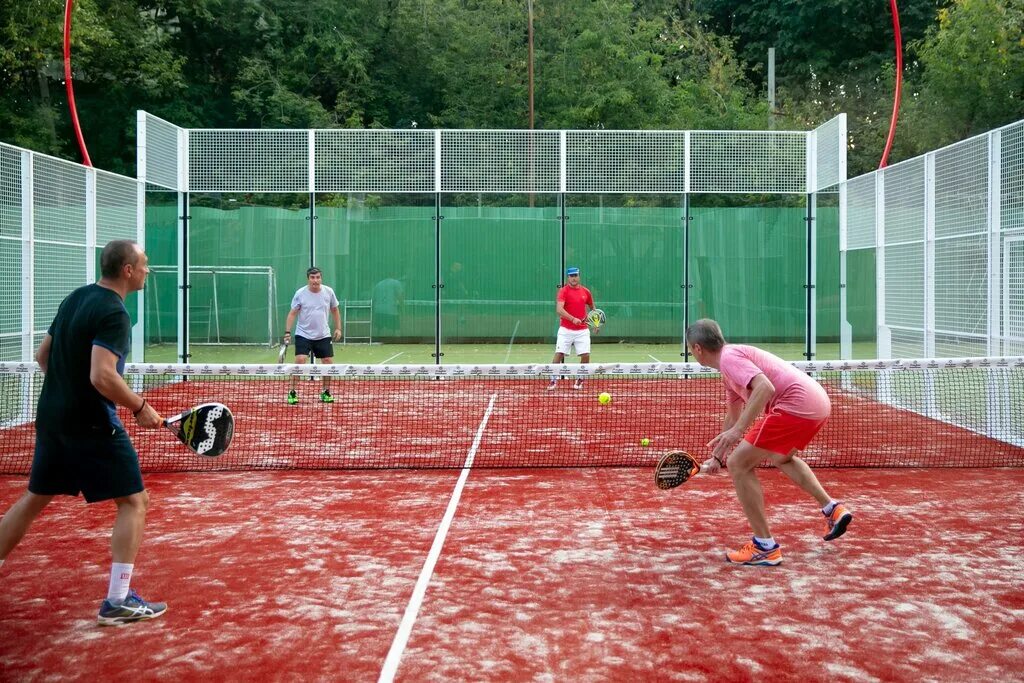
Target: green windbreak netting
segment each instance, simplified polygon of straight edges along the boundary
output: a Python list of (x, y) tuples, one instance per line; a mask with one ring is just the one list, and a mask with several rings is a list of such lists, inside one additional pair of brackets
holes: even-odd
[(691, 202), (690, 255), (690, 280), (691, 284), (690, 319), (713, 318), (719, 322), (728, 340), (735, 342), (774, 343), (776, 352), (788, 359), (800, 359), (805, 351), (807, 243), (806, 208), (802, 206), (755, 205), (739, 206), (704, 206), (702, 197), (697, 196)]
[(847, 283), (846, 289), (847, 305), (847, 321), (852, 329), (853, 348), (851, 357), (855, 359), (871, 359), (877, 357), (876, 343), (877, 337), (877, 282), (876, 251), (873, 247), (864, 249), (849, 250), (846, 254), (847, 263), (846, 267)]
[[(272, 356), (226, 357), (211, 347), (249, 345), (267, 350), (280, 337), (293, 293), (306, 282), (305, 271), (312, 259), (339, 297), (344, 340), (348, 344), (394, 345), (401, 363), (433, 363), (439, 345), (445, 362), (522, 362), (549, 360), (556, 330), (555, 296), (567, 266), (576, 266), (610, 321), (594, 339), (603, 360), (619, 360), (611, 344), (638, 346), (630, 361), (679, 360), (685, 324), (702, 317), (717, 318), (730, 341), (765, 344), (789, 360), (804, 358), (807, 323), (807, 233), (803, 198), (730, 197), (692, 196), (687, 212), (682, 195), (533, 195), (442, 195), (438, 212), (436, 195), (316, 195), (311, 238), (309, 195), (209, 195), (191, 195), (188, 247), (190, 265), (189, 338), (193, 362), (261, 361)], [(148, 194), (147, 246), (154, 269), (146, 290), (147, 358), (173, 361), (177, 339), (178, 210), (171, 195)], [(819, 198), (817, 233), (817, 358), (837, 358), (840, 335), (839, 305), (838, 210), (833, 197)], [(849, 252), (849, 316), (859, 341), (874, 329), (873, 264)]]
[[(489, 361), (502, 362), (511, 358), (512, 348), (524, 344), (553, 344), (557, 321), (554, 311), (555, 292), (560, 281), (561, 220), (557, 195), (445, 195), (443, 199), (440, 250), (442, 292), (441, 315), (441, 337), (445, 362), (473, 362), (473, 352), (458, 345), (488, 344), (494, 347)], [(536, 360), (550, 360), (540, 356)]]
[(640, 198), (626, 196), (574, 195), (568, 200), (565, 265), (581, 267), (581, 282), (593, 292), (597, 306), (605, 311), (610, 321), (600, 335), (594, 337), (595, 343), (609, 343), (622, 341), (645, 342), (664, 345), (645, 360), (678, 361), (682, 352), (684, 284), (683, 276), (684, 210), (680, 196), (647, 196)]
[[(401, 363), (431, 363), (435, 330), (435, 201), (433, 195), (402, 196), (403, 206), (382, 206), (377, 196), (340, 195), (316, 195), (315, 264), (323, 270), (324, 282), (334, 289), (339, 299), (344, 343), (412, 344), (417, 346), (401, 351)], [(282, 310), (282, 317), (295, 290), (305, 284), (304, 268), (290, 275), (287, 288), (288, 300)]]
[(816, 213), (816, 245), (815, 256), (817, 269), (815, 287), (815, 328), (816, 338), (815, 359), (840, 359), (841, 330), (839, 236), (839, 193), (821, 193), (817, 196)]

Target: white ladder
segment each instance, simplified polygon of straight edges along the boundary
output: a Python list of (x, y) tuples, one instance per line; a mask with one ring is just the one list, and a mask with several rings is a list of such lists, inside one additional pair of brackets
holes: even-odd
[(346, 301), (343, 306), (343, 340), (343, 344), (354, 343), (372, 344), (372, 306), (370, 301)]

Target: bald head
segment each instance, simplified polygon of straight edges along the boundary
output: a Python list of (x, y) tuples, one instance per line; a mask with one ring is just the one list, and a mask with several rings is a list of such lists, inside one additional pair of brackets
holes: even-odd
[(115, 240), (108, 243), (101, 252), (100, 265), (102, 277), (115, 280), (121, 277), (125, 265), (137, 266), (141, 251), (134, 240)]

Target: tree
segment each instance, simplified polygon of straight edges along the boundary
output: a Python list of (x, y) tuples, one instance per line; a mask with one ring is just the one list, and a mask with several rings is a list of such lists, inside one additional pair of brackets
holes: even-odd
[(908, 120), (917, 131), (917, 149), (923, 152), (1024, 118), (1024, 4), (1014, 0), (957, 0), (955, 5), (939, 13), (939, 25), (914, 47), (923, 68), (920, 93), (909, 105)]

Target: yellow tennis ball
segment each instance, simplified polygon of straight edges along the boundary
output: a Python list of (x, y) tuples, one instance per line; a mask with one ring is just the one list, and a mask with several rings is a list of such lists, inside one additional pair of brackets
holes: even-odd
[(610, 393), (606, 392), (602, 392), (598, 398), (600, 404), (604, 405), (608, 404), (612, 401), (612, 397)]
[(651, 442), (649, 438), (643, 437), (640, 442), (642, 446), (646, 447), (650, 445)]

